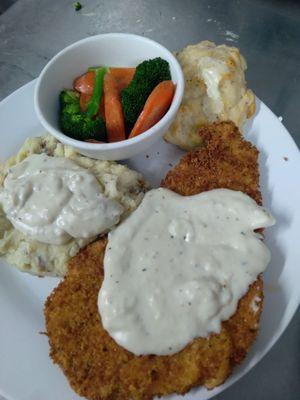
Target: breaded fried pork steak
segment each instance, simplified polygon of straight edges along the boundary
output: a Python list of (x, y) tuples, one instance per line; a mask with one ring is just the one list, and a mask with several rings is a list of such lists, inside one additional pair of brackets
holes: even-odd
[[(230, 374), (234, 366), (243, 360), (256, 336), (262, 307), (263, 285), (260, 277), (250, 286), (246, 295), (240, 301), (236, 312), (228, 321), (223, 322), (221, 332), (208, 337), (195, 339), (180, 352), (169, 356), (136, 356), (118, 345), (114, 341), (102, 327), (97, 305), (97, 296), (103, 280), (103, 257), (107, 240), (103, 239), (88, 246), (70, 261), (67, 275), (46, 301), (45, 308), (46, 327), (50, 346), (50, 355), (53, 361), (60, 366), (73, 389), (80, 395), (92, 400), (146, 400), (176, 392), (182, 395), (196, 385), (203, 385), (210, 389), (223, 383)], [(258, 184), (259, 175), (257, 162), (258, 152), (252, 145), (244, 140), (236, 128), (230, 123), (222, 123), (207, 127), (198, 133), (204, 138), (206, 146), (183, 157), (179, 164), (168, 173), (162, 185), (183, 195), (191, 195), (215, 188), (228, 188), (245, 192), (260, 203), (261, 199)]]

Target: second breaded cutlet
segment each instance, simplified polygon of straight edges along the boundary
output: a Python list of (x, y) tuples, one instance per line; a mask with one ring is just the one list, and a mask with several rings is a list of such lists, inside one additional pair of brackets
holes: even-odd
[[(223, 383), (231, 373), (234, 366), (243, 360), (256, 336), (263, 302), (263, 285), (261, 276), (250, 286), (248, 292), (239, 302), (236, 313), (227, 321), (223, 322), (221, 333), (195, 339), (181, 351), (171, 356), (136, 356), (115, 343), (102, 326), (97, 306), (97, 296), (103, 280), (103, 259), (106, 243), (105, 238), (88, 246), (70, 261), (67, 275), (46, 301), (45, 308), (46, 327), (50, 346), (50, 355), (53, 361), (60, 366), (73, 389), (80, 395), (92, 400), (147, 400), (172, 393), (184, 394), (193, 387), (203, 385), (210, 389)], [(203, 129), (199, 132), (205, 143), (205, 147), (186, 155), (167, 175), (161, 185), (183, 195), (191, 195), (215, 188), (228, 188), (245, 192), (261, 204), (261, 197), (259, 189), (258, 152), (254, 146), (244, 140), (232, 123), (220, 123)], [(253, 304), (258, 297), (260, 301), (255, 308)]]

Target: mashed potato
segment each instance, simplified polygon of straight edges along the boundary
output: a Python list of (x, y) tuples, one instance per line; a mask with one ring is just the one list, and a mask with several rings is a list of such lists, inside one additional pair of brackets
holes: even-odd
[(201, 140), (197, 132), (199, 127), (213, 122), (231, 120), (241, 129), (246, 119), (251, 117), (255, 111), (255, 98), (253, 92), (246, 88), (245, 74), (246, 62), (237, 48), (224, 45), (217, 46), (207, 40), (195, 45), (189, 45), (177, 54), (178, 60), (182, 67), (185, 78), (185, 90), (183, 100), (175, 120), (165, 135), (166, 140), (183, 148), (189, 150), (201, 145)]
[[(28, 138), (17, 155), (8, 160), (6, 164), (0, 168), (0, 190), (8, 171), (10, 167), (19, 163), (31, 154), (38, 154), (45, 153), (50, 156), (65, 157), (71, 160), (80, 166), (87, 169), (94, 174), (104, 195), (119, 202), (124, 207), (125, 211), (121, 218), (123, 218), (135, 209), (142, 199), (145, 191), (146, 185), (141, 174), (129, 169), (125, 166), (109, 161), (101, 161), (82, 156), (76, 152), (73, 148), (63, 145), (51, 136), (43, 136), (45, 137)], [(0, 255), (4, 255), (9, 263), (13, 264), (21, 270), (37, 275), (42, 276), (48, 275), (55, 276), (63, 276), (66, 271), (66, 262), (73, 256), (83, 247), (96, 238), (82, 239), (73, 239), (65, 245), (51, 245), (32, 240), (22, 233), (13, 227), (6, 217), (0, 205)]]

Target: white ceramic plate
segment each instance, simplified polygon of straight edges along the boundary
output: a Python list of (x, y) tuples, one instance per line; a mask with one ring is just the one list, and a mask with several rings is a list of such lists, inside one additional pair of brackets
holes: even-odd
[[(300, 192), (299, 188), (300, 164), (299, 151), (289, 134), (273, 113), (261, 102), (257, 99), (257, 113), (247, 128), (247, 138), (257, 145), (260, 151), (261, 183), (265, 206), (269, 208), (277, 219), (276, 226), (266, 230), (266, 242), (272, 253), (272, 260), (265, 274), (265, 302), (259, 336), (246, 360), (223, 385), (210, 392), (202, 388), (193, 390), (183, 398), (186, 400), (205, 400), (219, 393), (236, 381), (254, 366), (272, 347), (287, 326), (298, 306), (300, 294), (299, 287), (300, 271), (298, 267), (300, 256), (299, 236), (300, 226)], [(61, 399), (76, 400), (80, 399), (70, 388), (64, 376), (57, 366), (53, 365), (48, 356), (48, 338), (38, 332), (44, 332), (43, 305), (46, 298), (58, 283), (58, 279), (50, 278), (38, 278), (22, 273), (8, 265), (4, 260), (0, 261), (0, 393), (8, 400), (46, 400)], [(42, 134), (43, 130), (34, 114), (33, 101), (34, 82), (31, 82), (11, 95), (0, 104), (0, 118), (1, 136), (0, 157), (1, 163), (17, 151), (27, 137)], [(143, 173), (154, 186), (158, 186), (168, 169), (175, 164), (183, 152), (171, 145), (162, 143), (146, 153), (129, 160), (128, 164)], [(172, 400), (181, 399), (181, 396), (169, 396)]]

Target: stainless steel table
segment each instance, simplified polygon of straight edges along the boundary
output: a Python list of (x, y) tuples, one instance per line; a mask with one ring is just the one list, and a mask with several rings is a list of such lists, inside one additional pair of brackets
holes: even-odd
[[(188, 44), (207, 39), (220, 43), (238, 46), (248, 61), (247, 81), (249, 85), (255, 92), (283, 121), (299, 146), (300, 142), (300, 120), (299, 116), (300, 94), (300, 1), (258, 0), (205, 0), (201, 1), (193, 0), (138, 0), (108, 1), (82, 0), (83, 9), (78, 12), (74, 11), (73, 0), (19, 0), (0, 17), (0, 99), (38, 75), (42, 68), (53, 55), (68, 44), (90, 35), (108, 32), (130, 32), (144, 35), (160, 42), (172, 50), (179, 49)], [(223, 393), (214, 399), (218, 400), (269, 400), (300, 400), (300, 316), (299, 311), (282, 337), (266, 357), (249, 374)]]

